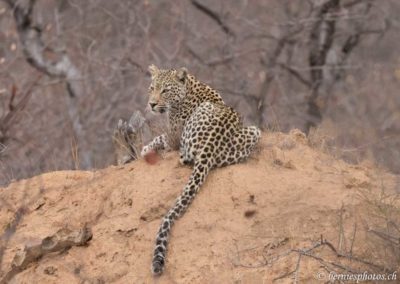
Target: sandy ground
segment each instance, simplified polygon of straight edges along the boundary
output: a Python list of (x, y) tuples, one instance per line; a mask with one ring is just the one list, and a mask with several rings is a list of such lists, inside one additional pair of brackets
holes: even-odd
[(324, 283), (331, 271), (342, 271), (334, 264), (340, 264), (359, 272), (371, 267), (353, 261), (349, 263), (338, 257), (325, 245), (308, 252), (313, 256), (300, 255), (298, 250), (305, 251), (326, 238), (339, 252), (348, 253), (383, 266), (390, 265), (400, 271), (394, 262), (387, 263), (387, 252), (378, 244), (371, 241), (368, 231), (378, 225), (381, 219), (373, 209), (372, 200), (381, 194), (383, 188), (387, 191), (394, 192), (395, 177), (376, 169), (371, 165), (350, 165), (309, 146), (308, 141), (300, 131), (293, 131), (289, 134), (273, 133), (264, 134), (258, 150), (247, 162), (213, 171), (188, 211), (173, 227), (165, 273), (156, 279), (151, 275), (150, 268), (154, 238), (162, 216), (180, 193), (192, 169), (179, 165), (177, 152), (168, 153), (153, 166), (141, 160), (119, 167), (114, 166), (98, 171), (64, 171), (47, 173), (30, 179), (14, 182), (6, 188), (0, 188), (0, 226), (2, 251), (0, 255), (0, 279), (9, 271), (14, 254), (26, 245), (37, 243), (61, 228), (77, 229), (85, 225), (92, 229), (93, 237), (86, 246), (75, 246), (65, 251), (48, 254), (32, 263), (24, 270), (11, 279), (10, 283), (273, 283), (292, 283), (295, 279), (302, 283)]

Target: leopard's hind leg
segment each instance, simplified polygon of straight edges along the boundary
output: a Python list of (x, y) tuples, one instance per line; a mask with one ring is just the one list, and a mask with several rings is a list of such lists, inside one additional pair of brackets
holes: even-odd
[(251, 153), (258, 142), (261, 136), (261, 130), (254, 126), (250, 126), (241, 128), (232, 136), (227, 140), (226, 145), (222, 151), (221, 151), (217, 160), (217, 167), (225, 166), (237, 163), (242, 161), (246, 159)]

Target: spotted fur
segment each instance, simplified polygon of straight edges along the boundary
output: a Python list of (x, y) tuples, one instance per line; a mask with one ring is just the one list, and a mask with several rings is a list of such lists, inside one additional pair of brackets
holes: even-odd
[[(211, 169), (236, 163), (248, 157), (254, 147), (257, 143), (261, 134), (260, 130), (256, 126), (244, 127), (238, 113), (230, 107), (225, 105), (220, 95), (210, 87), (196, 80), (194, 76), (188, 74), (185, 68), (177, 70), (161, 70), (152, 65), (148, 68), (152, 76), (152, 81), (149, 91), (149, 105), (154, 112), (168, 112), (171, 135), (180, 135), (180, 163), (185, 164), (193, 164), (193, 171), (182, 193), (177, 199), (174, 205), (163, 218), (157, 235), (152, 264), (152, 273), (157, 275), (162, 273), (165, 265), (167, 246), (171, 228), (174, 223), (186, 210), (193, 200)], [(149, 144), (142, 149), (143, 156), (153, 150), (169, 149), (167, 136), (164, 134), (157, 137)]]

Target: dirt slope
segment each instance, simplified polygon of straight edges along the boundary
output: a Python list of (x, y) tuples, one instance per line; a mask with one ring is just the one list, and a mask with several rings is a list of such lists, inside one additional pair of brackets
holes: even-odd
[[(275, 133), (264, 134), (258, 151), (247, 162), (213, 171), (189, 210), (173, 227), (165, 274), (155, 280), (149, 272), (154, 239), (161, 217), (181, 191), (190, 173), (190, 168), (178, 166), (178, 153), (169, 153), (154, 166), (139, 160), (122, 167), (112, 167), (94, 172), (72, 171), (53, 172), (13, 183), (6, 188), (0, 188), (0, 231), (4, 232), (0, 241), (5, 254), (0, 254), (0, 279), (9, 271), (14, 254), (25, 245), (35, 244), (62, 228), (78, 229), (86, 224), (92, 231), (93, 237), (86, 246), (74, 246), (68, 250), (49, 254), (36, 261), (12, 278), (11, 283), (271, 283), (274, 278), (276, 283), (291, 283), (295, 277), (305, 283), (318, 283), (316, 276), (326, 279), (329, 269), (339, 269), (331, 263), (352, 267), (356, 271), (370, 268), (356, 262), (347, 263), (340, 259), (325, 244), (309, 252), (317, 257), (303, 257), (299, 260), (297, 249), (310, 248), (325, 238), (343, 253), (351, 248), (352, 254), (375, 263), (379, 266), (397, 265), (393, 262), (385, 263), (381, 254), (388, 253), (370, 240), (366, 229), (379, 224), (379, 220), (368, 202), (384, 188), (390, 192), (394, 186), (394, 177), (378, 171), (371, 166), (355, 166), (347, 164), (308, 146), (308, 141), (302, 133), (295, 130), (289, 134)], [(298, 273), (290, 273), (298, 268)], [(358, 229), (355, 235), (355, 223)]]

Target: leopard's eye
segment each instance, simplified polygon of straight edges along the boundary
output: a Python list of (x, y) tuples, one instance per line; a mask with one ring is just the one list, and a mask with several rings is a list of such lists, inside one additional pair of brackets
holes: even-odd
[(165, 94), (171, 89), (167, 88), (164, 88), (161, 92), (161, 94)]
[(154, 87), (152, 86), (150, 86), (149, 89), (150, 91), (154, 91)]

